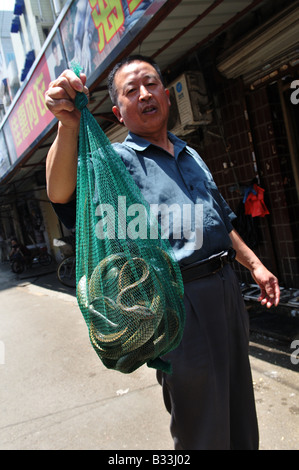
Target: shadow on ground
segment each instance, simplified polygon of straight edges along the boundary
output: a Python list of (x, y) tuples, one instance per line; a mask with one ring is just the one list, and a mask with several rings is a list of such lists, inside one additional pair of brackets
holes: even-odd
[(268, 362), (274, 365), (277, 365), (299, 373), (299, 369), (297, 357), (295, 357), (295, 361), (290, 359), (299, 347), (299, 319), (298, 312), (287, 307), (279, 306), (275, 308), (267, 309), (256, 303), (247, 303), (250, 321), (250, 355)]
[[(281, 306), (274, 308), (268, 309), (253, 301), (245, 303), (249, 314), (250, 322), (250, 355), (295, 371), (299, 372), (299, 368), (298, 364), (293, 364), (291, 360), (291, 356), (294, 351), (291, 346), (293, 341), (299, 340), (299, 319), (298, 310), (293, 310), (287, 307)], [(65, 286), (58, 280), (57, 273), (57, 264), (53, 262), (51, 266), (45, 267), (34, 266), (20, 275), (17, 275), (11, 272), (9, 263), (1, 264), (0, 269), (0, 289), (3, 290), (18, 285), (32, 284), (54, 292), (67, 294), (76, 297), (76, 292), (75, 288)]]

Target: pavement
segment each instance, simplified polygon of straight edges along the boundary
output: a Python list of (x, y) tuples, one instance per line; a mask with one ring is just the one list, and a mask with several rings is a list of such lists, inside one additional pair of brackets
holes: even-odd
[[(55, 265), (43, 269), (36, 267), (19, 277), (11, 272), (8, 264), (1, 263), (0, 268), (0, 377), (0, 450), (105, 450), (114, 455), (116, 451), (129, 450), (172, 451), (173, 445), (169, 430), (169, 416), (164, 407), (160, 386), (156, 382), (155, 371), (145, 366), (128, 375), (109, 370), (103, 366), (89, 343), (86, 325), (76, 302), (75, 291), (60, 284), (57, 278)], [(293, 312), (259, 310), (256, 304), (249, 304), (248, 309), (252, 323), (250, 349), (250, 356), (260, 430), (260, 450), (298, 450), (299, 443), (299, 319)]]

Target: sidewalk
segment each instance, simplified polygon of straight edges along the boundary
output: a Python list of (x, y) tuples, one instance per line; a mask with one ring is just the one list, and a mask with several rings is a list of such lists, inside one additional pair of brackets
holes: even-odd
[(1, 379), (0, 386), (0, 449), (53, 450), (63, 449), (67, 450), (88, 449), (94, 450), (157, 449), (173, 450), (172, 440), (169, 434), (169, 417), (162, 402), (161, 389), (155, 379), (155, 371), (144, 366), (132, 374), (124, 375), (104, 368), (90, 344), (85, 323), (76, 301), (74, 290), (60, 285), (54, 273), (42, 276), (36, 274), (32, 278), (19, 279), (5, 266), (0, 267), (0, 339), (5, 345), (5, 363), (0, 366)]
[[(20, 280), (10, 270), (8, 265), (0, 265), (0, 340), (5, 346), (5, 361), (0, 367), (1, 378), (0, 387), (0, 449), (40, 450), (44, 449), (57, 450), (97, 449), (106, 450), (172, 450), (173, 446), (169, 431), (169, 416), (164, 407), (161, 390), (155, 379), (155, 371), (144, 366), (131, 374), (125, 375), (104, 368), (90, 345), (85, 323), (77, 305), (74, 290), (60, 285), (54, 272), (47, 274), (36, 271)], [(294, 330), (287, 340), (280, 342), (255, 333), (251, 337), (250, 354), (261, 438), (260, 448), (266, 450), (295, 450), (299, 448), (299, 365), (291, 364), (289, 342)]]
[[(250, 318), (250, 322), (251, 332), (263, 335), (268, 338), (275, 339), (286, 343), (290, 343), (299, 336), (299, 309), (296, 307), (291, 308), (283, 304), (269, 310), (261, 306), (258, 302), (245, 300)], [(0, 281), (2, 283), (4, 272), (10, 282), (19, 284), (36, 286), (50, 290), (49, 294), (63, 298), (63, 294), (69, 295), (75, 298), (75, 289), (67, 287), (61, 284), (56, 275), (57, 266), (54, 261), (50, 266), (43, 267), (38, 265), (31, 268), (18, 275), (12, 273), (8, 263), (0, 264)]]

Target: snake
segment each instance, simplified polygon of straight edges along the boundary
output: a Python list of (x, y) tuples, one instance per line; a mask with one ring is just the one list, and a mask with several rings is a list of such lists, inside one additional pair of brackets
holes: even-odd
[[(164, 250), (157, 248), (156, 252), (151, 253), (147, 260), (133, 253), (130, 258), (125, 252), (115, 253), (104, 258), (94, 269), (88, 282), (86, 275), (82, 276), (77, 286), (77, 297), (79, 303), (88, 314), (89, 330), (89, 335), (92, 345), (106, 366), (124, 372), (130, 372), (150, 358), (159, 351), (163, 351), (177, 336), (180, 327), (178, 314), (172, 307), (172, 300), (163, 287), (164, 281), (182, 297), (182, 290), (173, 267), (171, 258)], [(166, 263), (168, 274), (161, 279), (161, 255)]]

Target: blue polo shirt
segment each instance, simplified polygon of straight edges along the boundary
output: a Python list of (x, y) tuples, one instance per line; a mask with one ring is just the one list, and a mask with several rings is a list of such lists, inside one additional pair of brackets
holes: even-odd
[[(196, 151), (188, 146), (185, 142), (170, 133), (167, 135), (174, 146), (174, 157), (163, 149), (130, 132), (124, 143), (116, 143), (112, 145), (124, 162), (128, 171), (140, 189), (145, 199), (150, 205), (151, 210), (161, 224), (163, 236), (169, 239), (177, 259), (181, 267), (200, 261), (229, 248), (231, 244), (229, 234), (233, 228), (232, 221), (235, 216), (219, 192), (210, 172), (206, 165)], [(58, 216), (69, 229), (75, 225), (75, 200), (67, 204), (52, 204)]]

